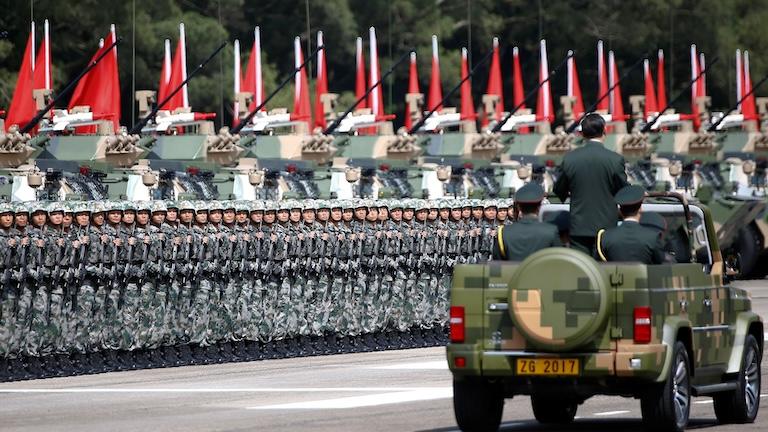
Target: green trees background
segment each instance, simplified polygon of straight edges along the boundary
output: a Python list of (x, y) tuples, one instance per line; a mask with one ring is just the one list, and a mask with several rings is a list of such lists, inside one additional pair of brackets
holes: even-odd
[[(32, 18), (42, 30), (43, 19), (50, 19), (55, 88), (59, 90), (84, 67), (112, 22), (123, 40), (119, 48), (119, 59), (124, 125), (135, 121), (132, 90), (156, 89), (163, 52), (163, 39), (170, 38), (175, 49), (179, 21), (186, 24), (188, 66), (190, 70), (225, 40), (230, 42), (229, 48), (190, 84), (190, 100), (195, 110), (219, 113), (218, 124), (231, 122), (233, 39), (241, 39), (243, 66), (251, 49), (253, 26), (261, 26), (266, 92), (270, 91), (293, 66), (292, 38), (301, 36), (305, 54), (316, 45), (316, 31), (324, 30), (331, 92), (342, 93), (341, 106), (353, 102), (355, 37), (361, 35), (367, 43), (368, 27), (376, 26), (382, 70), (409, 48), (417, 48), (421, 89), (426, 93), (430, 70), (430, 35), (437, 34), (440, 42), (441, 66), (444, 93), (459, 81), (460, 47), (467, 46), (476, 62), (490, 49), (492, 37), (500, 37), (506, 100), (511, 98), (511, 47), (520, 46), (525, 89), (535, 86), (538, 63), (537, 50), (540, 37), (548, 40), (550, 68), (559, 63), (569, 49), (575, 49), (585, 103), (594, 102), (596, 91), (596, 40), (603, 39), (609, 49), (615, 50), (620, 71), (645, 54), (651, 57), (654, 70), (656, 49), (664, 48), (667, 62), (667, 86), (670, 98), (684, 87), (690, 74), (689, 45), (694, 42), (710, 61), (718, 55), (721, 59), (708, 76), (707, 85), (715, 107), (726, 108), (735, 102), (734, 49), (749, 49), (753, 83), (768, 71), (768, 0), (300, 0), (0, 0), (0, 31), (6, 34), (0, 41), (0, 108), (8, 107)], [(408, 68), (404, 64), (383, 87), (387, 112), (398, 114), (397, 125), (402, 122)], [(643, 93), (642, 69), (637, 69), (622, 87), (628, 110), (628, 95)], [(478, 106), (488, 76), (486, 66), (471, 80)], [(292, 94), (290, 87), (283, 90), (270, 106), (291, 106)], [(553, 91), (556, 97), (565, 92), (565, 74), (553, 79)], [(684, 96), (676, 108), (689, 111), (689, 100)]]

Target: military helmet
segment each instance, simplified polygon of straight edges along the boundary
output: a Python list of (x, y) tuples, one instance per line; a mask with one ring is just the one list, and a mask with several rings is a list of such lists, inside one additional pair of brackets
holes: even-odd
[(48, 211), (48, 207), (44, 202), (40, 201), (33, 201), (28, 204), (30, 209), (31, 213), (42, 212), (46, 212)]
[[(318, 206), (318, 203), (314, 200), (307, 200), (303, 201), (303, 209), (301, 210), (317, 210)], [(297, 207), (292, 207), (295, 208)]]
[(359, 199), (354, 200), (354, 208), (357, 209), (362, 208), (366, 208), (368, 207), (367, 200), (358, 198)]
[(411, 199), (405, 199), (407, 200), (403, 200), (403, 208), (405, 209), (409, 209), (416, 210), (417, 206), (417, 200)]
[(91, 203), (91, 212), (94, 214), (106, 212), (105, 202), (103, 201), (96, 201)]
[(76, 214), (79, 213), (91, 213), (92, 210), (88, 203), (83, 201), (77, 201), (79, 202), (72, 203), (70, 204), (70, 208), (72, 212)]
[(268, 201), (264, 201), (264, 204), (265, 212), (274, 211), (278, 210), (278, 203), (273, 200), (266, 200)]
[(143, 200), (141, 201), (136, 202), (136, 207), (137, 211), (144, 211), (151, 212), (152, 210), (152, 202)]
[(136, 203), (132, 201), (124, 201), (122, 207), (123, 211), (131, 211), (136, 212), (137, 208), (138, 208), (137, 203)]
[(65, 207), (64, 202), (60, 201), (52, 201), (48, 206), (48, 210), (47, 208), (48, 213), (59, 212), (64, 212), (66, 211)]
[(397, 209), (401, 209), (400, 210), (404, 209), (405, 200), (391, 200), (388, 207), (390, 211)]
[(174, 209), (179, 210), (179, 204), (177, 201), (173, 200), (165, 200), (165, 205), (167, 210)]
[(414, 207), (416, 211), (425, 210), (431, 209), (430, 208), (430, 204), (431, 204), (428, 200), (422, 199), (413, 200), (415, 201)]
[(181, 201), (178, 206), (179, 211), (184, 210), (196, 210), (195, 206), (191, 201), (185, 200), (186, 201)]
[(209, 209), (209, 203), (205, 201), (200, 200), (196, 200), (194, 203), (194, 210), (199, 213), (200, 212), (207, 212)]
[(497, 200), (485, 200), (485, 201), (481, 203), (484, 204), (480, 206), (483, 206), (485, 208), (498, 208), (499, 206), (499, 201)]
[(14, 213), (14, 210), (12, 205), (8, 203), (4, 202), (3, 202), (1, 203), (0, 204), (0, 214), (10, 214)]
[(345, 207), (345, 203), (343, 202), (347, 200), (344, 200), (335, 199), (333, 200), (329, 200), (325, 201), (327, 205), (326, 209), (327, 208), (332, 209), (344, 209)]
[(252, 203), (250, 201), (242, 200), (237, 200), (235, 201), (234, 202), (234, 208), (236, 212), (249, 212), (253, 207)]
[(29, 203), (23, 202), (17, 202), (13, 204), (13, 209), (16, 214), (23, 213), (31, 213), (30, 210), (30, 205), (27, 204)]
[(168, 208), (163, 200), (152, 201), (151, 211), (154, 212), (167, 212)]
[(208, 205), (208, 210), (211, 211), (223, 211), (224, 207), (223, 202), (218, 200), (214, 200), (207, 203)]
[(222, 201), (222, 204), (223, 210), (236, 210), (235, 202), (231, 200), (224, 200), (226, 201)]
[(448, 200), (451, 209), (462, 209), (465, 207), (469, 207), (468, 205), (464, 206), (464, 199), (454, 199), (452, 200)]
[(331, 201), (322, 199), (317, 199), (319, 200), (315, 200), (316, 204), (316, 209), (331, 209)]

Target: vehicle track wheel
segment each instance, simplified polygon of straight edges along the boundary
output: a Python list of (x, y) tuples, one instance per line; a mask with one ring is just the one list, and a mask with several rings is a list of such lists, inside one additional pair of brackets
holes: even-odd
[(687, 352), (683, 343), (678, 341), (674, 346), (673, 355), (673, 361), (666, 380), (663, 385), (651, 389), (641, 398), (641, 408), (643, 421), (648, 429), (681, 432), (686, 428), (689, 419), (691, 399), (690, 364)]
[(499, 385), (482, 380), (454, 380), (453, 385), (454, 395), (453, 399), (455, 416), (459, 428), (463, 431), (496, 431), (500, 426), (504, 402), (503, 388)]
[(532, 395), (531, 400), (533, 412), (537, 421), (543, 424), (567, 424), (573, 421), (577, 411), (578, 402), (567, 399), (549, 396)]
[(722, 423), (753, 423), (759, 410), (761, 379), (761, 356), (758, 343), (753, 335), (747, 335), (745, 340), (742, 363), (737, 379), (737, 386), (736, 390), (721, 393), (714, 395), (714, 408), (717, 419)]

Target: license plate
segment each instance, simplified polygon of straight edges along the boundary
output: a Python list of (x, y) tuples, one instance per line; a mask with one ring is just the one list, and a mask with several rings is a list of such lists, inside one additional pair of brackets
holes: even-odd
[(579, 375), (580, 369), (579, 359), (518, 359), (516, 363), (516, 374), (521, 375), (548, 376)]

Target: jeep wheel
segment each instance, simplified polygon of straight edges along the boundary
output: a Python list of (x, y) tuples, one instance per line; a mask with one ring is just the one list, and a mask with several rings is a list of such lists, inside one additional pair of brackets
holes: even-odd
[(673, 355), (673, 361), (666, 380), (663, 385), (650, 389), (641, 399), (641, 408), (643, 421), (648, 429), (666, 430), (680, 432), (685, 429), (689, 419), (691, 398), (690, 377), (690, 369), (688, 355), (684, 344), (678, 341), (674, 346)]
[(737, 377), (737, 386), (736, 390), (721, 393), (714, 396), (714, 408), (717, 419), (722, 423), (753, 423), (759, 410), (759, 396), (761, 385), (760, 352), (756, 339), (751, 335), (747, 335), (744, 346), (744, 353), (741, 368)]
[(500, 385), (494, 384), (479, 380), (454, 380), (453, 385), (454, 395), (453, 399), (455, 416), (459, 428), (463, 431), (496, 431), (500, 426), (504, 402), (503, 390)]
[(534, 415), (537, 421), (543, 424), (564, 424), (571, 423), (575, 417), (578, 405), (577, 402), (566, 399), (554, 397), (547, 397), (532, 395), (531, 400)]

